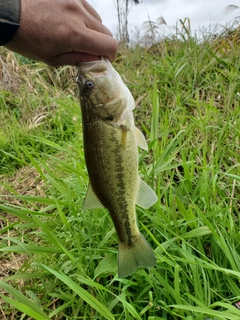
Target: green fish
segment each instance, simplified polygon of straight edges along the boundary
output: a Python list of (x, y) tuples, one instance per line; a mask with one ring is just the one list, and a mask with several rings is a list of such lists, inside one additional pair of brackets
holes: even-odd
[(126, 277), (140, 267), (152, 267), (156, 265), (156, 260), (153, 250), (138, 229), (135, 205), (148, 208), (158, 200), (155, 192), (138, 176), (138, 145), (147, 151), (147, 144), (143, 135), (134, 125), (133, 111), (135, 104), (133, 97), (119, 75), (112, 66), (108, 59), (104, 58), (100, 60), (83, 63), (79, 66), (77, 82), (79, 86), (82, 115), (84, 146), (85, 158), (90, 181), (82, 210), (104, 207), (109, 211), (118, 236), (118, 277)]

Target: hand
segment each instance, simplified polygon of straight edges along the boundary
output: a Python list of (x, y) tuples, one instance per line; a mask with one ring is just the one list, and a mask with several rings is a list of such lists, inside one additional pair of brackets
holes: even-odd
[(53, 66), (68, 65), (74, 65), (91, 60), (95, 60), (101, 56), (106, 56), (111, 62), (116, 58), (117, 48), (117, 41), (113, 39), (110, 31), (102, 24), (101, 19), (97, 12), (84, 0), (22, 0), (20, 27), (6, 47), (27, 57), (34, 60), (39, 60)]

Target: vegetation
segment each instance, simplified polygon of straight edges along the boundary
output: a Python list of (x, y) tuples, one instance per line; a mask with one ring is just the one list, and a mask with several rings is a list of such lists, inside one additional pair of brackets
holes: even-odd
[(168, 39), (149, 48), (123, 49), (114, 65), (136, 98), (135, 116), (137, 125), (145, 134), (149, 144), (149, 153), (139, 149), (140, 176), (157, 191), (158, 201), (150, 210), (137, 208), (140, 229), (156, 252), (157, 267), (149, 270), (140, 269), (124, 280), (117, 277), (117, 237), (107, 211), (101, 209), (84, 212), (81, 209), (88, 182), (82, 143), (81, 119), (74, 72), (71, 68), (51, 69), (42, 64), (29, 61), (2, 49), (1, 55), (0, 128), (0, 238), (0, 314), (3, 319), (117, 319), (144, 319), (148, 320), (173, 319), (207, 319), (238, 320), (240, 312), (233, 304), (240, 300), (240, 165), (240, 83), (239, 38), (236, 33), (199, 44), (192, 38)]
[(113, 0), (117, 13), (117, 19), (118, 23), (117, 28), (117, 37), (120, 43), (124, 43), (124, 44), (128, 43), (130, 39), (129, 38), (128, 21), (128, 17), (133, 5), (137, 5), (142, 1), (140, 0)]

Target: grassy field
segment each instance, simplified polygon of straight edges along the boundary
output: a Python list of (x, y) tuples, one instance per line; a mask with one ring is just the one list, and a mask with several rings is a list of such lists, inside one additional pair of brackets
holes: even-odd
[(142, 319), (147, 320), (174, 319), (228, 319), (235, 320), (240, 319), (240, 311), (233, 304), (240, 300), (240, 96), (240, 48), (237, 38), (231, 37), (197, 44), (191, 37), (187, 41), (168, 40), (147, 50), (139, 48), (122, 51), (114, 65), (132, 92), (136, 102), (135, 117), (137, 126), (146, 134), (150, 152), (139, 150), (140, 175), (158, 194), (158, 202), (148, 210), (137, 208), (140, 230), (154, 249), (157, 259), (157, 267), (149, 270), (139, 269), (132, 275), (124, 279), (117, 278), (117, 238), (108, 211), (100, 209), (82, 212), (81, 208), (87, 188), (88, 178), (84, 159), (79, 101), (75, 79), (75, 70), (71, 68), (52, 69), (40, 63), (34, 63), (1, 48), (0, 66), (0, 172), (0, 319), (70, 320), (81, 319)]

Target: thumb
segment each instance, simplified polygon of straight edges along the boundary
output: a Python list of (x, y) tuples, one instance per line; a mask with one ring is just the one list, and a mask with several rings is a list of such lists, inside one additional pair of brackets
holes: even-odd
[(68, 53), (64, 53), (53, 59), (49, 63), (49, 60), (47, 63), (54, 67), (66, 65), (75, 66), (79, 65), (82, 62), (86, 62), (90, 61), (99, 60), (101, 59), (101, 56), (94, 55), (86, 53), (76, 52), (70, 52)]

